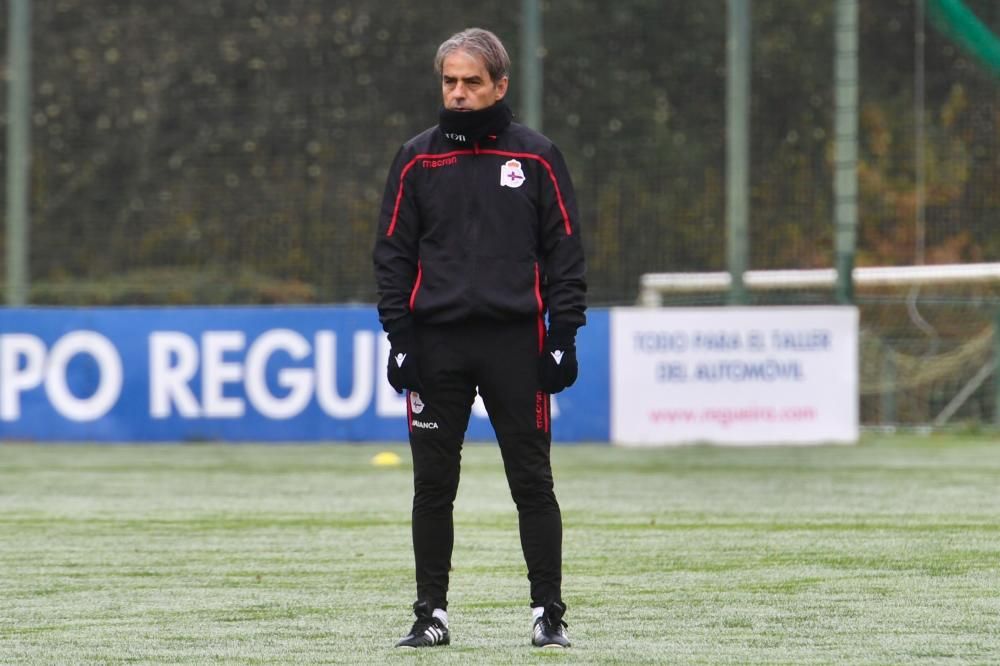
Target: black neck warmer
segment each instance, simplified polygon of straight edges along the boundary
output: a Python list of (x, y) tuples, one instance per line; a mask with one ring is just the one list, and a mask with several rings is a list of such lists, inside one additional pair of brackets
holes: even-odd
[(491, 106), (484, 109), (473, 111), (454, 111), (442, 108), (439, 113), (439, 126), (443, 134), (450, 140), (467, 145), (473, 145), (479, 143), (484, 137), (497, 135), (509, 126), (514, 114), (502, 99)]

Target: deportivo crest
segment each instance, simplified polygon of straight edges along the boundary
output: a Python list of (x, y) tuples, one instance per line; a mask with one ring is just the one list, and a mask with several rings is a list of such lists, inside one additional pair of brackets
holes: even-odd
[(501, 167), (500, 185), (505, 187), (518, 188), (524, 183), (525, 177), (521, 167), (521, 163), (517, 160), (511, 159)]
[(419, 393), (411, 391), (410, 396), (411, 409), (413, 414), (420, 414), (423, 410), (425, 405), (420, 396)]

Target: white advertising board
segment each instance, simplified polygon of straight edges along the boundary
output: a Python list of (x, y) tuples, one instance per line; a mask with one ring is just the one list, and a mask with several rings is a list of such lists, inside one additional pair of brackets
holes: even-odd
[(858, 313), (854, 307), (731, 307), (709, 308), (618, 308), (611, 310), (611, 439), (615, 444), (640, 446), (705, 442), (727, 444), (788, 444), (853, 443), (858, 439)]

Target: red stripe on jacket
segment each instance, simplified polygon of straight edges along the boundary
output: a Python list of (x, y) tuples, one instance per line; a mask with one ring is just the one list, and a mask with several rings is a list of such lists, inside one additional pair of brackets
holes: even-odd
[(404, 189), (404, 179), (408, 172), (418, 160), (429, 159), (444, 159), (453, 156), (474, 154), (472, 150), (459, 150), (446, 153), (438, 154), (419, 154), (413, 157), (402, 169), (400, 175), (398, 189), (393, 214), (387, 231), (386, 236), (392, 236), (394, 232), (397, 221)]
[(544, 304), (541, 294), (539, 264), (535, 262), (534, 267), (535, 277), (534, 292), (537, 304), (538, 350), (540, 356), (544, 349), (544, 341), (546, 331), (544, 317)]
[(411, 312), (413, 311), (415, 299), (421, 283), (422, 279), (422, 264), (418, 259), (418, 270), (416, 278), (411, 293), (409, 301), (409, 307)]
[(392, 236), (398, 219), (399, 210), (404, 190), (404, 180), (406, 175), (418, 160), (429, 159), (445, 159), (451, 156), (481, 154), (491, 154), (500, 156), (534, 160), (540, 163), (546, 170), (553, 185), (559, 207), (563, 218), (566, 235), (572, 235), (572, 227), (559, 184), (551, 164), (539, 155), (531, 153), (520, 153), (490, 149), (479, 150), (477, 146), (476, 150), (459, 150), (437, 154), (420, 154), (413, 157), (401, 170), (398, 189), (392, 217), (387, 231), (386, 236)]

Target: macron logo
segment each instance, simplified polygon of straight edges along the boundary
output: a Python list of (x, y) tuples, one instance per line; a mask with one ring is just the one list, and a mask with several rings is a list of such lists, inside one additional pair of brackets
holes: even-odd
[(405, 361), (406, 355), (405, 353), (397, 353), (395, 357), (395, 361), (397, 362), (397, 367), (401, 368), (404, 361)]
[(551, 352), (551, 356), (554, 358), (556, 365), (561, 365), (561, 361), (565, 353), (561, 350), (556, 350)]

